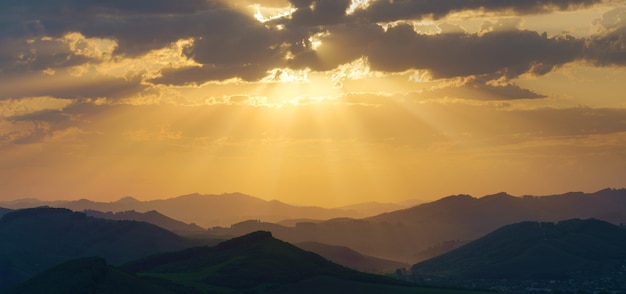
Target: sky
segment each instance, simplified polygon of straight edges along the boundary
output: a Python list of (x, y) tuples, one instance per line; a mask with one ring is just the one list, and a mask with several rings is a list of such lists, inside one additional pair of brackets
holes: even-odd
[(236, 192), (303, 205), (337, 206), (366, 201), (393, 202), (414, 198), (429, 200), (455, 194), (485, 195), (505, 191), (514, 195), (542, 195), (625, 187), (626, 167), (626, 1), (622, 0), (248, 0), (56, 0), (0, 1), (0, 201), (31, 197), (46, 200), (86, 198), (99, 201), (113, 201), (128, 195), (143, 200), (168, 198), (191, 193), (214, 194)]

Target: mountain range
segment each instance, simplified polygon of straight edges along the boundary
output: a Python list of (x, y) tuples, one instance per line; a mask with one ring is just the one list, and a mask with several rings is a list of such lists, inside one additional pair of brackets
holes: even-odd
[[(568, 193), (560, 195), (538, 197), (534, 196), (516, 197), (502, 193), (477, 198), (467, 195), (457, 195), (409, 208), (362, 219), (338, 218), (320, 222), (301, 222), (292, 227), (258, 221), (248, 221), (235, 224), (228, 228), (211, 228), (210, 233), (217, 236), (233, 237), (259, 230), (271, 231), (277, 237), (292, 243), (307, 242), (315, 242), (348, 247), (366, 255), (403, 262), (414, 263), (432, 257), (424, 254), (438, 244), (461, 244), (477, 239), (502, 226), (524, 221), (542, 221), (551, 222), (574, 218), (594, 218), (607, 221), (615, 224), (626, 223), (626, 189), (606, 189), (593, 193)], [(433, 250), (432, 254), (439, 254), (444, 252)], [(449, 250), (456, 247), (449, 245)]]
[[(132, 207), (155, 209), (169, 217), (186, 222), (190, 220), (240, 219), (250, 215), (252, 220), (235, 223), (227, 227), (212, 227), (205, 233), (222, 239), (230, 238), (261, 230), (270, 231), (279, 238), (292, 243), (311, 242), (347, 247), (364, 255), (411, 264), (438, 255), (482, 236), (502, 226), (523, 221), (540, 221), (551, 222), (574, 218), (594, 218), (617, 224), (626, 223), (626, 189), (607, 189), (592, 193), (571, 192), (559, 195), (514, 197), (503, 192), (478, 198), (467, 195), (458, 195), (446, 197), (439, 200), (366, 218), (339, 217), (323, 221), (319, 219), (346, 212), (342, 210), (330, 210), (317, 207), (297, 207), (274, 201), (266, 201), (241, 194), (207, 195), (194, 194), (170, 199), (143, 202), (132, 198), (126, 198), (110, 203), (102, 203), (85, 200), (57, 204), (81, 211), (86, 207), (95, 207), (103, 211), (128, 210)], [(262, 216), (278, 219), (289, 218), (302, 220), (282, 221), (283, 225), (261, 220)], [(33, 205), (35, 200), (29, 200), (27, 205)], [(10, 202), (15, 207), (18, 202)]]
[(377, 203), (373, 202), (349, 207), (332, 209), (312, 206), (294, 206), (276, 200), (268, 201), (238, 193), (215, 195), (191, 194), (168, 199), (140, 201), (132, 197), (125, 197), (115, 202), (97, 202), (85, 199), (73, 201), (41, 201), (33, 198), (10, 201), (0, 202), (0, 207), (15, 209), (45, 206), (67, 208), (76, 211), (94, 210), (104, 212), (118, 212), (133, 211), (140, 212), (157, 211), (167, 216), (186, 223), (196, 224), (201, 227), (208, 228), (218, 226), (228, 226), (232, 224), (251, 219), (256, 219), (268, 222), (277, 222), (288, 219), (314, 219), (325, 220), (340, 217), (360, 218), (377, 214), (394, 209), (405, 208), (409, 205)]
[[(12, 289), (10, 293), (33, 293), (34, 289), (44, 289), (52, 281), (63, 281), (62, 275), (75, 276), (52, 288), (95, 287), (122, 293), (145, 291), (156, 293), (192, 293), (199, 291), (287, 293), (297, 291), (312, 292), (333, 289), (389, 292), (391, 288), (399, 293), (437, 293), (440, 289), (427, 291), (378, 276), (359, 273), (345, 267), (372, 272), (395, 272), (399, 278), (429, 286), (477, 287), (484, 289), (522, 292), (537, 289), (556, 291), (626, 290), (626, 189), (606, 189), (593, 193), (572, 193), (540, 197), (532, 196), (516, 197), (502, 193), (476, 198), (466, 195), (452, 196), (413, 207), (362, 219), (336, 218), (325, 221), (301, 221), (289, 226), (255, 220), (242, 221), (227, 227), (216, 227), (206, 230), (180, 222), (155, 211), (142, 213), (133, 211), (119, 213), (91, 211), (85, 212), (109, 218), (140, 219), (178, 228), (194, 228), (203, 239), (182, 237), (158, 226), (141, 221), (103, 219), (62, 208), (43, 207), (0, 212), (5, 213), (0, 220), (0, 290), (37, 275), (30, 280)], [(199, 246), (217, 244), (218, 240), (231, 239), (213, 247)], [(407, 267), (407, 263), (415, 264), (408, 270), (394, 268)], [(123, 199), (129, 204), (138, 200)], [(117, 283), (124, 288), (113, 288)]]
[(426, 293), (443, 294), (480, 293), (473, 291), (454, 290), (418, 287), (392, 278), (362, 273), (342, 267), (314, 254), (272, 237), (271, 233), (260, 231), (223, 242), (213, 247), (195, 247), (179, 251), (154, 255), (128, 263), (118, 268), (106, 264), (104, 260), (97, 258), (85, 258), (64, 263), (10, 289), (7, 293), (66, 293), (79, 291), (83, 293), (332, 293)]
[(120, 212), (102, 212), (94, 210), (85, 210), (84, 212), (86, 215), (98, 218), (114, 220), (132, 220), (150, 223), (180, 235), (188, 235), (205, 231), (206, 230), (194, 224), (188, 224), (171, 218), (153, 210), (142, 213), (133, 210)]

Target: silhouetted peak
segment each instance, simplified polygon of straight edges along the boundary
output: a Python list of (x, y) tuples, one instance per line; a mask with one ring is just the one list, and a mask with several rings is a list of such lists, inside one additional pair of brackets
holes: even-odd
[(205, 195), (197, 193), (191, 193), (193, 194), (188, 194), (179, 196), (174, 198), (175, 199), (190, 199), (202, 197), (208, 196), (209, 195)]
[(477, 200), (473, 196), (465, 194), (459, 194), (457, 195), (453, 195), (442, 198), (432, 203), (438, 203), (436, 202), (443, 203), (447, 202), (464, 201), (468, 201)]
[(484, 196), (479, 199), (483, 200), (487, 200), (502, 199), (515, 199), (516, 197), (509, 194), (505, 192), (500, 192), (498, 193)]
[(131, 196), (126, 196), (116, 201), (116, 203), (119, 203), (128, 204), (136, 203), (141, 202), (135, 198)]
[(219, 196), (231, 199), (242, 200), (252, 200), (266, 202), (265, 200), (255, 197), (245, 194), (237, 192), (233, 192), (235, 193), (226, 193), (219, 195)]
[[(164, 215), (155, 210), (151, 210), (146, 212), (143, 214), (150, 216), (162, 216)], [(130, 212), (135, 212), (134, 210)]]
[(593, 195), (600, 196), (614, 196), (612, 195), (619, 196), (626, 196), (626, 189), (623, 188), (621, 189), (606, 188), (606, 189), (601, 190), (594, 193), (593, 194)]
[(66, 208), (53, 208), (45, 206), (44, 207), (30, 208), (13, 211), (8, 213), (4, 215), (0, 221), (0, 223), (5, 223), (14, 220), (26, 217), (34, 217), (48, 215), (70, 215), (76, 213)]
[(220, 248), (233, 248), (253, 246), (257, 243), (262, 242), (266, 240), (273, 239), (272, 233), (268, 231), (257, 231), (242, 236), (225, 241), (217, 245)]
[(75, 203), (80, 203), (85, 204), (90, 203), (88, 204), (93, 203), (94, 203), (94, 201), (87, 199), (83, 198), (83, 199), (76, 200)]

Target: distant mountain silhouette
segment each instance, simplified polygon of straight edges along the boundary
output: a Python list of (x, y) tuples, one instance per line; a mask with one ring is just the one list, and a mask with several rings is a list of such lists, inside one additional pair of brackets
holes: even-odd
[(0, 289), (20, 281), (62, 262), (79, 257), (94, 256), (102, 257), (112, 264), (120, 264), (149, 254), (182, 249), (194, 245), (198, 245), (198, 241), (188, 240), (162, 228), (144, 222), (130, 221), (117, 221), (94, 218), (88, 216), (83, 213), (73, 212), (67, 209), (43, 207), (19, 210), (5, 214), (0, 221)]
[(325, 221), (326, 220), (312, 219), (305, 219), (301, 218), (299, 219), (288, 219), (277, 222), (276, 223), (276, 224), (287, 227), (294, 227), (299, 223), (320, 223)]
[(405, 268), (409, 266), (408, 264), (368, 256), (360, 253), (347, 247), (341, 246), (336, 246), (314, 242), (302, 242), (294, 244), (294, 245), (305, 250), (313, 252), (329, 260), (349, 268), (364, 272), (379, 274), (389, 274), (400, 268)]
[(457, 281), (490, 280), (499, 283), (503, 280), (553, 280), (563, 280), (571, 285), (578, 284), (575, 289), (583, 289), (583, 284), (591, 284), (595, 280), (598, 284), (607, 286), (606, 290), (622, 286), (621, 290), (626, 290), (626, 229), (614, 225), (603, 221), (592, 219), (587, 220), (573, 219), (556, 223), (546, 222), (525, 222), (508, 225), (466, 245), (440, 256), (416, 264), (411, 268), (416, 278), (424, 280)]
[(324, 220), (339, 217), (349, 217), (358, 218), (372, 215), (355, 210), (333, 209), (310, 206), (293, 206), (276, 200), (268, 201), (238, 193), (214, 195), (191, 194), (168, 199), (145, 201), (139, 201), (129, 196), (113, 202), (96, 202), (84, 199), (73, 201), (58, 201), (46, 202), (33, 199), (18, 200), (7, 202), (0, 202), (0, 206), (11, 208), (24, 208), (41, 206), (62, 207), (76, 211), (93, 210), (105, 212), (121, 212), (134, 210), (138, 212), (157, 211), (167, 216), (186, 223), (194, 223), (205, 228), (217, 226), (228, 226), (235, 223), (251, 219), (258, 219), (270, 222), (276, 222), (287, 219), (297, 219), (301, 218), (320, 219)]
[[(390, 212), (411, 207), (414, 202), (406, 201), (407, 204), (395, 203), (385, 203), (375, 202), (366, 202), (360, 203), (344, 206), (338, 207), (338, 209), (345, 210), (350, 210), (362, 212), (366, 215), (371, 216), (378, 215), (386, 212)], [(349, 217), (348, 215), (344, 215), (344, 217)]]
[[(412, 263), (432, 257), (425, 255), (431, 247), (448, 242), (465, 242), (479, 238), (502, 226), (524, 221), (557, 221), (574, 218), (594, 218), (611, 222), (615, 224), (626, 223), (626, 189), (613, 190), (607, 189), (593, 193), (568, 193), (561, 195), (538, 197), (530, 196), (516, 197), (503, 193), (477, 198), (467, 195), (452, 196), (406, 209), (362, 219), (338, 218), (318, 223), (306, 222), (298, 223), (294, 228), (261, 222), (243, 222), (228, 228), (218, 228), (210, 230), (211, 234), (227, 236), (237, 236), (257, 230), (267, 230), (273, 232), (278, 238), (295, 243), (309, 241), (348, 247), (364, 254), (381, 258)], [(444, 251), (429, 251), (436, 255)]]
[(156, 211), (149, 211), (144, 213), (133, 211), (115, 212), (117, 213), (109, 212), (103, 212), (92, 210), (85, 210), (84, 213), (92, 217), (115, 220), (132, 220), (150, 223), (178, 234), (186, 234), (200, 232), (205, 232), (206, 230), (194, 224), (187, 224), (168, 217)]

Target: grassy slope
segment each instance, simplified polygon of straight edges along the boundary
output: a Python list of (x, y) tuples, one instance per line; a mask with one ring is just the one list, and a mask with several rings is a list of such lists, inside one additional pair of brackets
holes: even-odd
[(443, 255), (414, 265), (412, 270), (419, 274), (439, 275), (464, 278), (484, 278), (561, 279), (585, 276), (598, 276), (613, 273), (626, 263), (626, 230), (614, 225), (597, 220), (584, 220), (575, 219), (556, 223), (525, 222), (506, 226), (462, 247)]
[(162, 287), (143, 280), (132, 274), (124, 272), (106, 264), (106, 261), (100, 258), (90, 257), (70, 261), (62, 264), (50, 270), (44, 272), (26, 282), (19, 285), (7, 291), (6, 294), (15, 294), (22, 293), (26, 294), (43, 293), (51, 294), (84, 293), (175, 293)]

